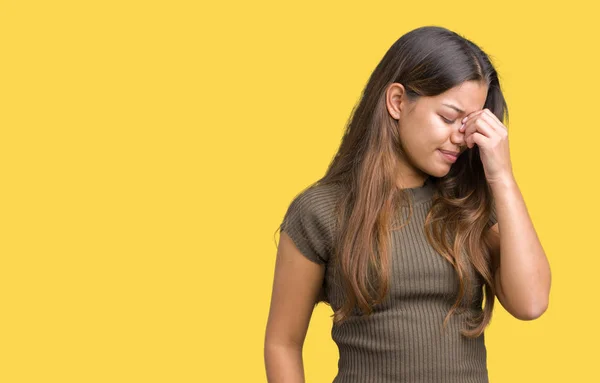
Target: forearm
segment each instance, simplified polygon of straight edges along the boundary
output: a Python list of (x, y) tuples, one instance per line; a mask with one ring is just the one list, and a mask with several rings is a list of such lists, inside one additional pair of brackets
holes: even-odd
[(277, 345), (266, 343), (264, 351), (265, 363), (268, 383), (305, 383), (302, 355), (302, 347), (293, 346)]
[(515, 180), (512, 176), (490, 185), (495, 199), (496, 214), (500, 232), (500, 282), (505, 298), (513, 309), (531, 318), (536, 318), (546, 310), (548, 304), (551, 280), (551, 275), (549, 263), (530, 218), (523, 197)]

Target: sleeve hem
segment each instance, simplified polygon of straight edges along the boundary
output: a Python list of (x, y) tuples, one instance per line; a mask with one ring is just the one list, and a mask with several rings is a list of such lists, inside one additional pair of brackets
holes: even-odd
[(306, 258), (313, 262), (318, 264), (325, 265), (327, 262), (319, 255), (310, 250), (310, 247), (300, 240), (296, 233), (287, 229), (281, 229), (281, 233), (285, 232), (292, 241), (301, 254)]

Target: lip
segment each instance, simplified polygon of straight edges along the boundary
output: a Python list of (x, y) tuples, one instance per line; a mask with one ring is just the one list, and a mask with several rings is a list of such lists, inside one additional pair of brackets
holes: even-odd
[(442, 156), (444, 158), (448, 161), (452, 163), (454, 163), (457, 159), (459, 152), (452, 152), (439, 149), (438, 149)]

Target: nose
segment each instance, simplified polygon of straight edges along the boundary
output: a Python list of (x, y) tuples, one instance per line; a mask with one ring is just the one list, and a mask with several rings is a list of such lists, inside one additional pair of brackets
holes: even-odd
[(462, 152), (466, 147), (465, 138), (465, 134), (464, 132), (460, 132), (460, 124), (457, 124), (458, 126), (452, 130), (450, 138), (451, 142), (459, 147), (459, 150)]

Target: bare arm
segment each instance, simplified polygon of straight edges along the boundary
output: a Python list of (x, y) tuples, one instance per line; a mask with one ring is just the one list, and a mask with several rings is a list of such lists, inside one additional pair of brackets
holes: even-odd
[(287, 234), (281, 231), (276, 261), (271, 302), (266, 330), (264, 348), (264, 357), (268, 383), (303, 383), (305, 380), (303, 368), (302, 351), (303, 345), (312, 313), (320, 291), (324, 276), (325, 266), (314, 262), (308, 259), (301, 253)]
[(497, 266), (494, 281), (498, 299), (504, 308), (515, 317), (522, 320), (533, 320), (542, 315), (548, 307), (551, 282), (551, 273), (549, 263), (527, 211), (525, 203), (516, 182), (512, 178), (492, 185), (496, 205), (497, 223), (487, 232), (495, 247), (492, 253)]

